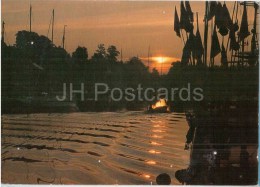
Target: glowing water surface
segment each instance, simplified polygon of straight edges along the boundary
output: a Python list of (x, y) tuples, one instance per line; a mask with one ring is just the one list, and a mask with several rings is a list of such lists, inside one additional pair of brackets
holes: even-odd
[(80, 113), (56, 114), (5, 115), (2, 116), (2, 183), (43, 184), (148, 184), (156, 184), (155, 180), (158, 175), (162, 173), (167, 173), (171, 176), (172, 184), (179, 184), (174, 175), (176, 170), (180, 169), (187, 168), (189, 163), (189, 151), (184, 150), (185, 137), (188, 129), (188, 126), (184, 114), (177, 113), (163, 114), (145, 114), (142, 112), (105, 112), (103, 113)]

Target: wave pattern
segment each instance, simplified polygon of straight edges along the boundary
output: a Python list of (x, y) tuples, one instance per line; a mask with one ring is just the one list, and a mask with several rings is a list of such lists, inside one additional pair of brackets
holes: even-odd
[(172, 179), (172, 184), (180, 184), (174, 177), (175, 170), (186, 168), (189, 163), (189, 152), (184, 150), (184, 146), (185, 138), (188, 127), (184, 114), (173, 113), (169, 114), (145, 114), (142, 112), (129, 112), (119, 113), (106, 112), (102, 113), (81, 113), (59, 114), (40, 114), (20, 115), (2, 115), (2, 183), (39, 184), (151, 184), (155, 184), (156, 176), (162, 173), (168, 173)]

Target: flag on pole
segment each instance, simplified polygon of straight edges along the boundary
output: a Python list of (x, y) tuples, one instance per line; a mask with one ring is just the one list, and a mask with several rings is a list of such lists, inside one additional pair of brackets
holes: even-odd
[(198, 62), (202, 61), (201, 60), (202, 55), (204, 54), (204, 50), (201, 37), (199, 30), (198, 28), (197, 30), (195, 38), (196, 36), (196, 57)]
[(188, 64), (191, 58), (191, 54), (193, 50), (194, 46), (194, 36), (192, 32), (191, 32), (188, 39), (187, 40), (185, 46), (184, 46), (182, 55), (181, 62), (186, 65)]
[(180, 23), (180, 28), (185, 30), (187, 32), (191, 32), (193, 28), (193, 26), (190, 21), (189, 16), (184, 6), (183, 0), (182, 2), (181, 0), (180, 10), (181, 8)]
[(222, 25), (222, 23), (225, 18), (223, 18), (222, 11), (222, 5), (219, 1), (216, 7), (215, 16), (215, 23), (218, 28), (220, 28)]
[(183, 49), (183, 51), (181, 61), (182, 64), (187, 65), (188, 64), (191, 57), (191, 53), (188, 41), (187, 41)]
[(215, 1), (210, 1), (209, 4), (209, 10), (210, 8), (208, 15), (207, 14), (208, 21), (212, 19), (215, 15), (216, 14), (217, 2)]
[(222, 8), (223, 16), (224, 19), (225, 17), (224, 21), (224, 25), (230, 30), (233, 25), (232, 18), (231, 20), (230, 14), (227, 7), (225, 3), (224, 4)]
[(227, 66), (228, 65), (227, 62), (228, 64), (227, 59), (227, 54), (224, 46), (222, 42), (221, 56), (221, 62), (222, 66)]
[(204, 55), (204, 50), (201, 37), (199, 30), (198, 15), (198, 13), (196, 13), (197, 17), (197, 29), (195, 37), (195, 46), (194, 48), (196, 52), (196, 56), (197, 64), (202, 64), (202, 58), (201, 60), (203, 53)]
[(187, 40), (188, 46), (189, 47), (192, 54), (192, 58), (195, 59), (196, 59), (197, 55), (196, 42), (196, 38), (194, 34), (193, 35), (193, 30), (191, 33), (190, 31), (188, 42)]
[(246, 3), (244, 3), (244, 9), (242, 17), (240, 30), (238, 34), (239, 38), (240, 41), (244, 40), (246, 37), (250, 35), (248, 28), (248, 23), (247, 14)]
[(177, 36), (180, 37), (181, 37), (180, 32), (180, 23), (178, 15), (176, 8), (176, 7), (175, 5), (175, 10), (174, 25), (174, 31), (175, 31)]
[(210, 57), (211, 59), (218, 55), (221, 51), (219, 42), (216, 30), (216, 24), (215, 24), (213, 33), (211, 43), (211, 48)]
[(230, 29), (229, 33), (230, 45), (229, 50), (235, 50), (235, 51), (239, 50), (240, 47), (238, 42), (236, 41), (235, 32), (235, 25), (233, 25)]
[(189, 19), (192, 23), (194, 20), (193, 15), (193, 11), (192, 13), (191, 7), (189, 1), (185, 1), (185, 5), (187, 13), (189, 17)]

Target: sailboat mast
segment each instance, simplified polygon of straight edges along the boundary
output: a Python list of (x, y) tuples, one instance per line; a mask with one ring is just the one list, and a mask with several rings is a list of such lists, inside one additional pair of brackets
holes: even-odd
[(254, 4), (254, 10), (255, 8), (254, 16), (254, 20), (253, 27), (254, 31), (253, 35), (255, 36), (256, 34), (256, 24), (257, 14), (257, 10), (259, 6), (255, 1)]
[(196, 12), (197, 25), (197, 30), (199, 30), (198, 15), (198, 12)]
[(54, 26), (54, 10), (53, 8), (52, 15), (52, 40), (51, 40), (53, 44), (53, 40)]
[(122, 58), (123, 60), (123, 56), (122, 47), (121, 50), (121, 54), (120, 52), (121, 58), (121, 62), (123, 62)]
[(149, 44), (148, 51), (148, 72), (150, 68), (150, 46)]
[[(245, 49), (244, 51), (245, 45), (245, 37), (243, 37), (242, 44), (242, 53), (241, 51), (242, 56), (241, 63), (243, 67), (244, 65), (244, 55)], [(247, 9), (246, 6), (247, 6), (247, 2), (244, 2), (243, 7), (244, 5), (244, 10), (243, 14), (245, 14), (245, 10)], [(243, 21), (243, 17), (242, 15), (242, 19)], [(241, 24), (242, 26), (242, 23)]]
[(204, 25), (205, 23), (204, 32), (204, 64), (207, 65), (207, 46), (208, 30), (208, 8), (209, 4), (207, 0), (205, 3), (205, 12), (204, 23), (205, 21)]
[(63, 35), (62, 42), (62, 48), (65, 49), (65, 29), (67, 25), (64, 25)]
[(32, 26), (31, 22), (32, 24), (31, 18), (32, 20), (32, 7), (30, 3), (30, 33), (31, 31), (31, 24)]
[(5, 28), (4, 24), (5, 26), (5, 22), (3, 20), (2, 25), (2, 30), (1, 35), (2, 39), (1, 37), (2, 44), (4, 42), (4, 38)]
[(256, 33), (256, 24), (257, 14), (257, 10), (259, 6), (255, 1), (254, 3), (254, 10), (255, 8), (254, 17), (253, 30), (253, 34), (252, 38), (253, 36), (251, 47), (251, 52), (254, 53), (256, 49), (256, 40), (257, 42)]

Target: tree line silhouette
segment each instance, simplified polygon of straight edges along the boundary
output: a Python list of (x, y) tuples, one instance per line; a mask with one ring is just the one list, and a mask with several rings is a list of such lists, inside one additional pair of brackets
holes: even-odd
[[(204, 102), (212, 101), (217, 102), (230, 101), (239, 98), (243, 100), (251, 100), (258, 97), (258, 69), (254, 67), (231, 67), (227, 68), (215, 66), (213, 67), (185, 65), (179, 62), (173, 62), (171, 67), (166, 75), (160, 76), (158, 71), (154, 69), (150, 72), (148, 67), (144, 65), (141, 59), (137, 57), (133, 57), (126, 61), (118, 60), (120, 53), (114, 45), (110, 45), (106, 49), (104, 44), (99, 44), (93, 56), (89, 57), (87, 48), (83, 46), (78, 46), (71, 56), (64, 48), (54, 45), (46, 36), (41, 36), (34, 32), (24, 31), (18, 31), (16, 35), (16, 43), (12, 46), (6, 45), (2, 39), (2, 101), (8, 98), (15, 98), (39, 96), (43, 94), (54, 95), (62, 91), (63, 83), (73, 83), (74, 86), (79, 88), (81, 83), (84, 83), (85, 89), (89, 91), (94, 90), (94, 84), (99, 82), (108, 84), (110, 88), (118, 87), (123, 89), (129, 87), (136, 88), (139, 83), (145, 88), (150, 87), (157, 89), (161, 87), (169, 88), (184, 87), (189, 83), (194, 87), (199, 87), (203, 89), (204, 98)], [(177, 100), (172, 102), (173, 105), (179, 104), (185, 106), (185, 103)]]

